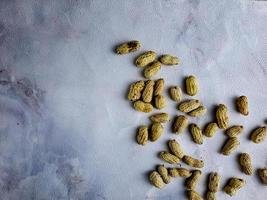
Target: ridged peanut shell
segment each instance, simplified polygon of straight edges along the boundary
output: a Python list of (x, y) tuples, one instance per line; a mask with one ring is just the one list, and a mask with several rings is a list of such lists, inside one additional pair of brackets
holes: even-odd
[(148, 127), (144, 125), (142, 127), (141, 125), (138, 129), (136, 137), (137, 143), (141, 145), (145, 145), (147, 143), (148, 139)]
[(180, 144), (174, 139), (173, 140), (169, 140), (168, 143), (169, 148), (171, 152), (172, 153), (179, 158), (182, 159), (184, 155), (184, 153), (182, 149)]
[(215, 172), (213, 172), (209, 174), (208, 185), (208, 189), (213, 192), (217, 192), (219, 188), (221, 178), (219, 174)]
[(190, 132), (192, 136), (193, 141), (197, 144), (203, 144), (203, 137), (202, 132), (199, 126), (195, 124), (190, 124), (189, 129)]
[(184, 163), (192, 167), (197, 168), (203, 168), (204, 166), (204, 161), (199, 159), (197, 159), (187, 155), (185, 155), (182, 159)]
[(240, 144), (240, 143), (237, 137), (231, 137), (233, 138), (228, 138), (222, 149), (221, 153), (224, 155), (229, 155), (237, 149), (237, 148)]
[(159, 79), (155, 81), (154, 92), (153, 96), (154, 95), (155, 96), (164, 94), (163, 93), (164, 87), (165, 81), (164, 83), (164, 79)]
[(235, 125), (233, 126), (232, 126), (225, 130), (227, 131), (225, 131), (226, 135), (228, 135), (230, 137), (236, 137), (241, 134), (243, 130), (243, 126), (241, 125)]
[(176, 156), (168, 152), (164, 151), (163, 151), (159, 153), (159, 157), (163, 160), (170, 164), (176, 164), (180, 163), (180, 159)]
[(202, 172), (199, 170), (195, 170), (191, 173), (193, 174), (188, 178), (186, 179), (185, 186), (187, 190), (192, 190), (196, 189), (196, 186), (200, 179)]
[(193, 117), (199, 117), (204, 115), (207, 111), (207, 110), (204, 106), (200, 106), (194, 110), (193, 110), (187, 114), (190, 116)]
[(163, 54), (160, 58), (160, 62), (165, 65), (175, 65), (179, 64), (180, 61), (179, 61), (178, 57), (173, 56), (168, 54), (164, 55)]
[(157, 168), (157, 170), (161, 176), (165, 184), (166, 182), (166, 184), (170, 183), (170, 176), (169, 176), (167, 168), (163, 165), (159, 165)]
[(267, 130), (266, 126), (262, 127), (259, 127), (254, 130), (251, 134), (250, 139), (255, 143), (260, 143), (264, 141), (266, 137), (267, 131)]
[(182, 102), (178, 105), (178, 110), (182, 111), (180, 112), (188, 113), (194, 110), (200, 106), (201, 106), (201, 102), (199, 100), (195, 99), (189, 99), (191, 100), (186, 100)]
[(135, 102), (134, 102), (133, 106), (136, 111), (138, 111), (147, 113), (153, 111), (153, 107), (150, 103), (146, 103), (140, 100), (139, 100)]
[(150, 135), (149, 137), (150, 141), (154, 142), (155, 141), (159, 139), (163, 133), (164, 130), (162, 125), (160, 124), (162, 123), (155, 122), (153, 123), (152, 124), (150, 131)]
[(145, 68), (143, 73), (145, 78), (149, 79), (150, 78), (151, 78), (160, 71), (161, 67), (161, 63), (158, 61), (157, 61), (153, 62), (153, 63), (146, 67)]
[(228, 111), (227, 107), (223, 104), (219, 104), (216, 109), (216, 116), (217, 124), (220, 129), (226, 129), (228, 126), (229, 122)]
[(247, 116), (249, 114), (249, 110), (248, 99), (246, 96), (241, 96), (237, 98), (236, 101), (236, 107), (238, 111), (239, 112), (244, 115)]
[(182, 100), (182, 92), (181, 88), (177, 86), (174, 86), (169, 89), (170, 97), (172, 100), (178, 102)]
[(176, 117), (172, 126), (172, 131), (177, 134), (179, 134), (183, 133), (188, 124), (188, 118), (186, 116), (180, 115)]
[(151, 172), (149, 176), (149, 181), (150, 179), (151, 184), (160, 189), (164, 187), (165, 185), (165, 184), (161, 176), (157, 171), (152, 171), (154, 172)]
[(251, 175), (253, 174), (253, 170), (252, 161), (250, 155), (247, 153), (241, 153), (239, 156), (239, 163), (242, 171), (247, 175)]
[(203, 200), (203, 199), (200, 194), (193, 190), (189, 190), (185, 193), (187, 193), (188, 200)]
[(142, 93), (142, 100), (147, 103), (150, 103), (152, 100), (153, 96), (154, 84), (155, 84), (153, 80), (150, 80), (146, 81), (144, 89)]
[(159, 95), (155, 96), (154, 100), (154, 104), (157, 109), (161, 109), (165, 108), (167, 103), (166, 104), (166, 100), (164, 96), (162, 95)]
[(261, 168), (263, 169), (258, 169), (258, 175), (260, 179), (263, 184), (267, 185), (267, 168)]
[(137, 57), (137, 59), (135, 61), (135, 65), (138, 67), (144, 67), (153, 62), (156, 58), (156, 53), (153, 51), (148, 51), (144, 53)]
[(128, 100), (133, 101), (139, 100), (142, 94), (142, 92), (144, 88), (145, 84), (144, 81), (141, 80), (131, 84), (129, 88), (128, 95)]
[(121, 54), (120, 55), (129, 53), (134, 52), (139, 50), (141, 46), (140, 42), (136, 40), (132, 40), (134, 41), (128, 41), (130, 42), (123, 43), (117, 46), (115, 51), (117, 54)]
[(188, 76), (185, 81), (186, 89), (186, 93), (191, 96), (193, 96), (197, 94), (199, 90), (199, 87), (198, 82), (196, 77), (191, 75), (192, 76)]
[(232, 178), (228, 181), (226, 185), (223, 189), (224, 192), (231, 196), (235, 195), (237, 191), (241, 189), (246, 184), (245, 180), (238, 178), (234, 177)]
[(211, 122), (209, 123), (205, 126), (205, 128), (203, 132), (204, 135), (208, 137), (213, 137), (216, 132), (217, 132), (218, 128), (217, 123)]
[(149, 119), (153, 122), (165, 123), (169, 121), (170, 121), (170, 117), (169, 117), (168, 113), (158, 113), (156, 114), (155, 114), (149, 117)]

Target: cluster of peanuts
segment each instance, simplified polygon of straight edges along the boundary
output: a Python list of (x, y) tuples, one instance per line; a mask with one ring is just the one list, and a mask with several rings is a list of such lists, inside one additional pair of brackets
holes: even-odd
[[(169, 90), (170, 99), (178, 103), (178, 110), (185, 114), (176, 116), (172, 125), (172, 132), (178, 135), (183, 133), (187, 127), (192, 137), (192, 141), (199, 145), (203, 144), (204, 136), (209, 137), (213, 137), (219, 129), (224, 130), (227, 136), (227, 140), (221, 149), (221, 153), (226, 156), (231, 154), (237, 149), (240, 144), (238, 137), (240, 136), (244, 129), (242, 125), (237, 125), (229, 126), (229, 120), (228, 109), (226, 105), (220, 104), (216, 106), (215, 120), (207, 124), (202, 130), (198, 125), (193, 123), (189, 124), (189, 117), (201, 117), (208, 111), (201, 101), (194, 98), (183, 100), (183, 93), (181, 87), (177, 86), (173, 86)], [(178, 58), (169, 54), (163, 55), (158, 58), (156, 52), (152, 51), (148, 51), (138, 56), (135, 61), (136, 67), (144, 68), (143, 74), (147, 81), (142, 80), (132, 83), (128, 91), (128, 100), (133, 102), (133, 108), (138, 111), (147, 113), (151, 112), (155, 108), (159, 110), (167, 106), (166, 99), (163, 95), (164, 87), (164, 79), (150, 80), (161, 69), (161, 65), (178, 65), (180, 62)], [(169, 151), (162, 151), (158, 154), (161, 159), (167, 163), (172, 164), (178, 164), (182, 162), (193, 168), (199, 168), (191, 171), (185, 168), (167, 168), (162, 164), (157, 166), (156, 169), (149, 174), (149, 180), (156, 188), (163, 188), (166, 184), (170, 183), (171, 177), (178, 177), (185, 178), (185, 188), (187, 192), (188, 199), (193, 200), (200, 200), (204, 198), (196, 191), (196, 186), (200, 179), (202, 173), (199, 169), (204, 167), (204, 160), (198, 159), (186, 154), (180, 144), (174, 138), (167, 142)], [(155, 142), (164, 134), (164, 128), (162, 124), (169, 122), (170, 120), (168, 113), (160, 112), (148, 117), (152, 123), (151, 126), (143, 125), (138, 128), (136, 136), (137, 143), (140, 145), (146, 145), (148, 141)], [(208, 179), (208, 183), (206, 197), (207, 200), (216, 200), (216, 193), (219, 189), (221, 177), (217, 172), (210, 172)], [(245, 185), (246, 181), (237, 177), (232, 177), (223, 188), (224, 192), (231, 196), (235, 195), (237, 191)], [(254, 173), (251, 156), (247, 153), (241, 153), (239, 156), (239, 163), (241, 171), (248, 176)], [(135, 40), (118, 45), (116, 49), (116, 54), (125, 54), (137, 51), (141, 48), (141, 43)], [(185, 93), (190, 96), (195, 96), (199, 91), (199, 83), (195, 76), (191, 75), (185, 78)], [(249, 113), (248, 98), (244, 95), (236, 98), (235, 102), (237, 111), (246, 117)], [(255, 143), (259, 143), (263, 142), (267, 134), (267, 130), (266, 126), (256, 128), (251, 134), (250, 139)], [(267, 185), (267, 168), (258, 169), (258, 175), (262, 183)]]

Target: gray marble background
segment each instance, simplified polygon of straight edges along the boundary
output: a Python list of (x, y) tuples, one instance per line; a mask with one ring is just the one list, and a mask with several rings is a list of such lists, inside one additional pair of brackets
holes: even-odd
[[(1, 0), (0, 5), (0, 191), (0, 200), (7, 200), (143, 200), (164, 200), (185, 199), (182, 179), (177, 178), (161, 191), (153, 187), (147, 181), (147, 173), (162, 162), (157, 156), (158, 151), (166, 149), (166, 141), (170, 138), (177, 138), (188, 154), (205, 159), (207, 165), (203, 170), (203, 176), (196, 191), (204, 193), (207, 172), (216, 171), (222, 175), (222, 186), (232, 175), (246, 179), (247, 185), (231, 200), (261, 199), (267, 199), (267, 188), (261, 184), (255, 175), (248, 177), (240, 172), (236, 159), (237, 153), (245, 151), (252, 155), (255, 168), (267, 166), (267, 147), (266, 142), (256, 145), (247, 139), (250, 131), (256, 126), (264, 125), (267, 119), (267, 2), (262, 1), (198, 0), (63, 0)], [(240, 139), (242, 145), (232, 156), (225, 157), (217, 153), (226, 138), (220, 131), (213, 139), (206, 139), (203, 145), (196, 145), (192, 142), (188, 133), (178, 136), (170, 133), (170, 124), (166, 125), (164, 136), (155, 143), (150, 143), (144, 147), (137, 145), (134, 140), (136, 128), (143, 123), (148, 124), (148, 114), (136, 113), (124, 96), (130, 82), (141, 79), (141, 71), (131, 64), (138, 53), (118, 57), (113, 52), (114, 45), (132, 39), (139, 39), (142, 43), (142, 50), (156, 50), (159, 54), (169, 53), (179, 56), (183, 64), (177, 67), (163, 67), (161, 71), (155, 78), (165, 77), (167, 87), (181, 84), (185, 75), (194, 74), (199, 78), (201, 91), (197, 97), (204, 102), (209, 111), (218, 103), (225, 103), (230, 108), (231, 124), (243, 123), (245, 130)], [(250, 102), (250, 116), (242, 117), (234, 110), (233, 99), (242, 94), (248, 95)], [(178, 112), (175, 103), (168, 100), (168, 107), (164, 110), (174, 117)], [(204, 118), (190, 120), (202, 126), (213, 118), (210, 111)], [(231, 199), (220, 190), (217, 199)]]

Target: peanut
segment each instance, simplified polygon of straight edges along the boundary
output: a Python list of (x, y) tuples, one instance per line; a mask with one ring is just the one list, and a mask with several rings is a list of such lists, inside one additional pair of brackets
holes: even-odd
[(260, 179), (263, 184), (267, 185), (267, 168), (261, 168), (263, 169), (258, 169), (258, 175)]
[(148, 127), (144, 125), (140, 127), (139, 126), (136, 137), (137, 143), (141, 145), (145, 145), (147, 143), (148, 139)]
[(249, 154), (247, 153), (241, 153), (239, 156), (239, 163), (241, 167), (241, 170), (247, 175), (252, 175), (253, 173), (253, 168), (251, 158)]
[(147, 113), (152, 111), (153, 110), (153, 106), (149, 103), (146, 103), (140, 100), (139, 100), (135, 102), (134, 101), (133, 107), (134, 105), (134, 109), (138, 111)]
[(199, 107), (192, 111), (187, 114), (193, 117), (199, 117), (203, 115), (207, 112), (207, 109), (203, 106), (199, 106)]
[(185, 81), (186, 89), (186, 93), (191, 96), (193, 96), (197, 94), (199, 90), (198, 82), (196, 78), (197, 77), (190, 75), (192, 76), (187, 77)]
[(216, 113), (217, 124), (220, 129), (225, 129), (227, 128), (229, 123), (228, 110), (226, 106), (222, 104), (220, 104), (217, 106)]
[(247, 116), (249, 113), (248, 98), (245, 96), (241, 96), (237, 98), (236, 101), (236, 105), (238, 112), (239, 112), (244, 115)]
[(170, 177), (168, 173), (168, 171), (165, 167), (164, 165), (159, 165), (157, 168), (157, 170), (161, 176), (165, 184), (166, 182), (166, 184), (170, 183)]
[(200, 101), (195, 99), (190, 99), (192, 100), (186, 100), (179, 104), (178, 109), (179, 110), (182, 112), (186, 113), (190, 112), (194, 110), (200, 106), (201, 106), (201, 102)]
[(133, 101), (139, 100), (141, 96), (142, 92), (142, 89), (143, 91), (145, 85), (144, 81), (141, 80), (131, 84), (129, 89), (128, 96), (128, 100)]
[(224, 145), (221, 152), (224, 155), (230, 155), (233, 151), (237, 149), (237, 148), (240, 144), (240, 143), (236, 137), (232, 137), (234, 138), (229, 138)]
[(155, 83), (153, 82), (155, 81), (149, 80), (147, 81), (146, 81), (144, 89), (142, 93), (142, 98), (144, 102), (149, 103), (152, 101), (154, 86)]
[(251, 134), (250, 139), (255, 143), (260, 143), (264, 141), (266, 137), (267, 131), (267, 130), (266, 126), (262, 126), (264, 127), (259, 127), (254, 130)]
[(191, 124), (189, 127), (190, 132), (192, 136), (193, 141), (198, 144), (203, 144), (203, 137), (201, 129), (195, 124)]
[(224, 190), (224, 192), (231, 196), (235, 195), (237, 191), (243, 187), (246, 183), (245, 180), (238, 178), (234, 177), (230, 179), (226, 185), (223, 190)]
[(201, 175), (202, 174), (200, 170), (195, 170), (191, 173), (193, 174), (188, 178), (186, 179), (185, 186), (187, 190), (192, 190), (196, 189), (196, 186), (200, 179)]
[(159, 153), (159, 157), (163, 160), (170, 164), (176, 164), (180, 163), (180, 159), (174, 155), (168, 152), (164, 151), (163, 151)]
[(150, 173), (149, 178), (149, 179), (151, 183), (152, 184), (156, 187), (161, 189), (162, 188), (166, 185), (165, 184), (162, 178), (158, 172), (154, 171)]
[(182, 91), (180, 87), (176, 86), (172, 87), (171, 87), (169, 91), (171, 99), (174, 101), (178, 102), (181, 101), (182, 97)]
[(236, 137), (241, 134), (243, 130), (243, 126), (241, 125), (235, 125), (233, 126), (232, 126), (225, 130), (227, 131), (225, 131), (226, 135), (228, 135), (230, 137)]
[(199, 195), (196, 191), (192, 190), (188, 190), (190, 191), (187, 191), (187, 195), (189, 200), (203, 200), (203, 199), (200, 194)]
[(164, 96), (162, 95), (158, 95), (156, 96), (155, 97), (154, 102), (155, 106), (157, 109), (161, 109), (165, 107), (166, 107), (166, 100)]
[(149, 136), (150, 141), (154, 142), (155, 141), (159, 139), (163, 133), (163, 129), (164, 130), (162, 125), (161, 124), (161, 123), (156, 122), (152, 124), (150, 134), (150, 138)]
[(131, 41), (128, 42), (124, 43), (123, 43), (116, 47), (116, 50), (115, 50), (117, 54), (125, 54), (137, 51), (140, 49), (141, 45), (139, 41), (135, 40)]
[(177, 134), (181, 134), (183, 131), (184, 133), (184, 131), (188, 124), (188, 118), (185, 116), (181, 115), (176, 117), (172, 127), (173, 132)]
[(165, 54), (167, 55), (162, 55), (160, 58), (160, 62), (165, 65), (175, 65), (179, 64), (180, 61), (179, 61), (178, 57), (176, 57), (171, 55)]
[(154, 96), (161, 95), (163, 94), (164, 86), (165, 82), (164, 84), (164, 79), (159, 79), (155, 81), (154, 92)]
[(208, 187), (209, 191), (213, 192), (217, 192), (219, 187), (220, 181), (221, 178), (219, 174), (215, 172), (216, 173), (211, 173), (209, 174)]
[(184, 163), (185, 163), (190, 166), (196, 168), (203, 168), (204, 166), (204, 161), (202, 160), (196, 159), (190, 156), (186, 155), (182, 158), (182, 159)]
[(161, 67), (161, 63), (158, 61), (156, 61), (154, 62), (145, 68), (143, 73), (145, 78), (149, 79), (150, 78), (152, 77), (160, 71)]
[(205, 128), (203, 134), (208, 137), (210, 137), (214, 136), (214, 135), (218, 129), (218, 127), (216, 123), (212, 122), (210, 123), (208, 123)]
[(155, 114), (149, 117), (149, 119), (153, 122), (165, 123), (169, 121), (170, 121), (169, 115), (166, 113), (159, 113)]
[(206, 200), (216, 200), (216, 193), (211, 191), (208, 191), (206, 194)]
[(188, 169), (184, 168), (170, 168), (169, 171), (170, 176), (173, 177), (178, 177), (178, 176), (183, 178), (187, 178), (191, 176), (192, 175), (192, 171), (191, 173)]
[(135, 61), (135, 65), (138, 67), (144, 67), (153, 62), (156, 58), (156, 53), (153, 51), (148, 51), (142, 54), (138, 57), (137, 58)]
[(184, 153), (182, 149), (180, 144), (174, 139), (173, 140), (169, 140), (168, 143), (169, 148), (172, 153), (180, 159), (182, 159), (184, 155)]

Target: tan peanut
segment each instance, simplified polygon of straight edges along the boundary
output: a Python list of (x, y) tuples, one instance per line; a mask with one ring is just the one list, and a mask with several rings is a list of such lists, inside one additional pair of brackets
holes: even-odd
[(237, 137), (232, 137), (234, 138), (228, 138), (222, 149), (221, 153), (224, 155), (229, 155), (234, 151), (235, 151), (240, 144), (240, 142), (239, 142)]
[(160, 62), (165, 65), (176, 65), (180, 63), (179, 59), (177, 59), (179, 58), (168, 54), (164, 55), (163, 54), (160, 58)]
[(188, 118), (186, 116), (180, 115), (176, 117), (172, 126), (172, 128), (173, 132), (177, 134), (181, 134), (183, 131), (184, 133), (184, 131), (188, 124)]
[(168, 171), (164, 165), (159, 165), (157, 168), (157, 170), (161, 176), (165, 184), (166, 182), (166, 184), (170, 183), (170, 177), (168, 173)]
[(224, 190), (224, 192), (231, 196), (235, 195), (237, 191), (243, 187), (246, 183), (245, 180), (238, 178), (234, 177), (230, 179), (225, 186), (223, 190)]
[(144, 67), (153, 62), (156, 58), (156, 53), (153, 51), (148, 51), (144, 53), (139, 56), (135, 61), (135, 65), (138, 67)]
[(180, 144), (174, 139), (173, 140), (169, 140), (168, 143), (169, 148), (172, 153), (180, 159), (182, 159), (184, 155), (184, 153), (182, 149)]
[(209, 174), (208, 185), (208, 189), (213, 192), (217, 192), (218, 191), (221, 178), (219, 174), (215, 172)]
[(261, 181), (264, 185), (267, 185), (267, 168), (261, 168), (263, 169), (258, 169), (258, 175)]
[(138, 129), (136, 137), (137, 143), (141, 145), (145, 145), (147, 143), (148, 139), (148, 127), (144, 125), (142, 127), (141, 125)]
[(252, 175), (253, 173), (253, 168), (251, 158), (249, 154), (247, 153), (241, 153), (239, 156), (239, 163), (241, 167), (241, 170), (247, 175)]
[(128, 92), (128, 100), (133, 101), (139, 100), (140, 98), (145, 85), (144, 81), (141, 80), (131, 84)]
[(169, 89), (170, 97), (172, 100), (178, 102), (182, 100), (182, 92), (181, 88), (177, 86), (174, 86)]
[(217, 123), (211, 122), (207, 124), (204, 130), (203, 134), (208, 137), (213, 137), (216, 132), (218, 129)]
[(134, 109), (138, 111), (147, 113), (152, 111), (153, 110), (153, 106), (149, 103), (146, 103), (140, 100), (139, 100), (135, 102), (134, 101), (133, 107), (134, 105)]
[(159, 157), (163, 160), (170, 164), (176, 164), (180, 163), (180, 159), (176, 156), (168, 152), (164, 151), (163, 151), (159, 153)]
[(158, 113), (156, 114), (155, 114), (149, 117), (149, 119), (153, 122), (165, 123), (169, 121), (170, 121), (170, 117), (169, 117), (168, 113)]
[(194, 110), (200, 106), (201, 106), (201, 102), (200, 101), (195, 99), (190, 99), (192, 100), (186, 100), (182, 102), (178, 105), (178, 110), (180, 110), (182, 112), (186, 113), (190, 112)]
[(187, 77), (185, 81), (186, 89), (186, 93), (191, 96), (193, 96), (197, 94), (199, 90), (199, 87), (198, 82), (196, 78), (197, 77), (190, 75), (192, 76)]
[(163, 133), (164, 130), (162, 125), (160, 124), (162, 123), (154, 122), (151, 127), (149, 139), (153, 142), (159, 139)]
[(217, 106), (216, 113), (217, 124), (220, 129), (225, 129), (227, 128), (229, 123), (228, 110), (226, 106), (222, 104), (220, 104)]
[(202, 132), (198, 125), (194, 124), (190, 124), (189, 129), (190, 132), (192, 136), (193, 141), (198, 144), (203, 144), (203, 137)]
[(155, 84), (153, 80), (150, 80), (146, 81), (144, 89), (142, 93), (142, 98), (144, 102), (149, 103), (152, 101), (153, 96), (154, 84)]
[(166, 107), (166, 100), (164, 96), (162, 95), (157, 95), (156, 97), (155, 95), (154, 101), (155, 107), (158, 109), (164, 109), (162, 108)]
[(149, 178), (150, 181), (152, 185), (154, 185), (156, 187), (161, 189), (162, 188), (166, 185), (165, 184), (161, 176), (157, 171), (154, 171), (150, 173)]
[(206, 194), (206, 200), (216, 200), (216, 193), (211, 191), (208, 191)]
[(186, 179), (185, 186), (187, 190), (192, 190), (196, 189), (196, 186), (200, 179), (202, 172), (199, 170), (195, 170), (191, 173), (193, 174), (188, 178)]
[(199, 117), (204, 115), (207, 111), (207, 109), (203, 106), (199, 106), (199, 107), (192, 111), (187, 114), (190, 115), (192, 117)]
[(158, 61), (156, 61), (154, 62), (145, 68), (143, 73), (145, 78), (149, 79), (150, 78), (152, 77), (160, 71), (161, 67), (161, 63)]
[(203, 199), (200, 194), (193, 190), (188, 190), (187, 192), (188, 200), (203, 200)]
[(241, 134), (243, 130), (243, 126), (241, 125), (235, 125), (233, 126), (232, 126), (225, 130), (227, 131), (225, 131), (226, 135), (228, 135), (230, 137), (236, 137)]
[(135, 40), (131, 41), (128, 42), (124, 43), (123, 43), (117, 46), (115, 51), (116, 51), (117, 54), (125, 54), (137, 51), (140, 49), (141, 45), (139, 41)]
[(247, 116), (249, 113), (248, 98), (245, 96), (241, 96), (237, 98), (236, 101), (236, 105), (238, 112), (239, 112), (244, 115)]
[(264, 141), (266, 137), (267, 131), (267, 130), (266, 126), (262, 126), (264, 127), (259, 127), (254, 130), (251, 134), (250, 139), (255, 143), (260, 143)]
[(154, 92), (154, 96), (161, 95), (163, 94), (164, 86), (165, 82), (164, 84), (164, 79), (159, 79), (155, 81)]
[(173, 177), (178, 177), (187, 178), (191, 176), (192, 174), (192, 172), (185, 168), (170, 168), (169, 171), (170, 176)]
[(204, 161), (199, 159), (196, 159), (190, 156), (186, 155), (182, 158), (182, 159), (184, 163), (192, 167), (197, 168), (203, 168), (204, 166)]

